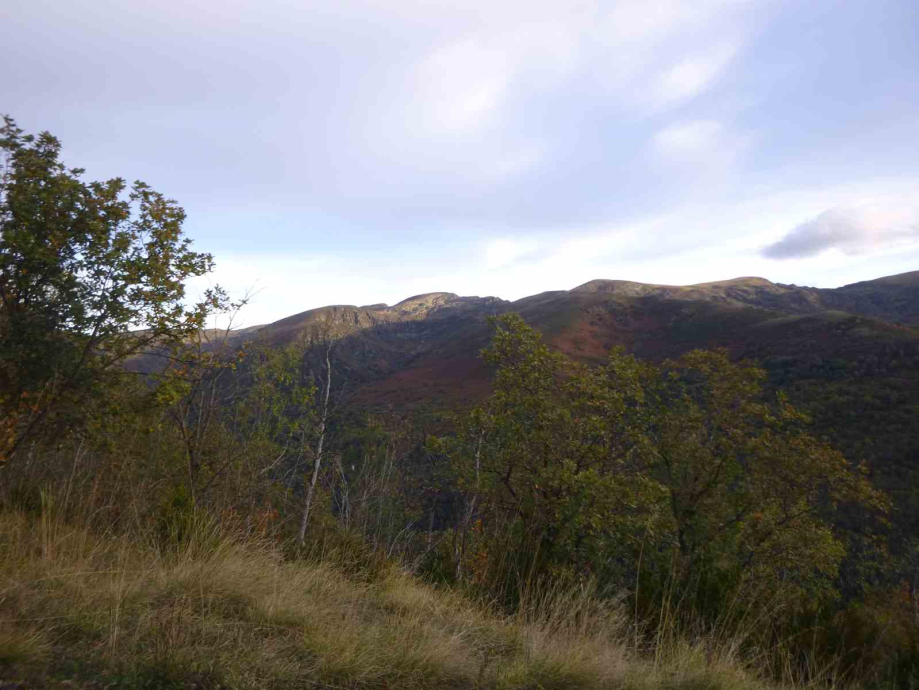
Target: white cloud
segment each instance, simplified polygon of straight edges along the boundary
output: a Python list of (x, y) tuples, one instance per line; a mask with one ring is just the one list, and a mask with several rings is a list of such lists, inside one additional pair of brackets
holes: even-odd
[[(327, 303), (394, 301), (427, 289), (517, 297), (602, 276), (664, 282), (689, 282), (756, 272), (788, 282), (843, 274), (846, 266), (870, 261), (910, 241), (912, 225), (891, 215), (894, 205), (864, 197), (896, 190), (919, 199), (915, 178), (908, 190), (892, 176), (916, 174), (905, 127), (917, 103), (910, 92), (858, 82), (868, 102), (898, 104), (895, 108), (840, 108), (839, 90), (851, 82), (851, 17), (826, 16), (820, 47), (787, 28), (801, 20), (794, 4), (755, 0), (469, 0), (458, 4), (417, 0), (345, 0), (336, 3), (230, 0), (216, 13), (208, 0), (175, 2), (168, 13), (155, 0), (36, 0), (14, 2), (14, 22), (0, 53), (28, 55), (9, 100), (20, 104), (22, 124), (58, 133), (93, 178), (122, 174), (144, 178), (189, 208), (188, 231), (220, 260), (216, 280), (238, 292), (261, 288), (245, 318), (263, 322)], [(864, 50), (864, 74), (888, 74), (896, 51)], [(801, 258), (779, 262), (762, 255), (764, 246)], [(773, 145), (748, 156), (749, 144), (760, 136)], [(807, 91), (819, 71), (828, 88)], [(871, 170), (887, 170), (888, 179), (865, 180)], [(883, 83), (907, 85), (899, 72)], [(821, 137), (806, 137), (822, 121)], [(35, 41), (48, 49), (28, 52)]]
[(775, 259), (801, 258), (815, 256), (834, 249), (849, 255), (864, 254), (897, 246), (919, 243), (919, 206), (902, 202), (895, 204), (834, 207), (800, 224), (778, 241), (766, 247), (763, 251), (764, 256)]
[(496, 112), (508, 84), (510, 67), (501, 51), (492, 49), (475, 39), (466, 39), (438, 49), (419, 66), (419, 84), (422, 113), (428, 127), (435, 130), (442, 129), (449, 133), (477, 128), (486, 123)]
[(724, 70), (737, 53), (736, 45), (728, 43), (706, 53), (683, 59), (662, 74), (657, 81), (656, 97), (659, 105), (665, 105), (695, 97), (711, 85)]
[(646, 41), (655, 39), (674, 31), (679, 24), (691, 16), (693, 10), (685, 3), (674, 0), (653, 0), (649, 2), (620, 2), (613, 5), (605, 19), (605, 29), (610, 35), (619, 40), (629, 40)]
[[(475, 179), (482, 168), (517, 170), (528, 168), (533, 157), (518, 153), (533, 141), (551, 141), (582, 122), (585, 113), (609, 111), (640, 116), (699, 94), (712, 84), (737, 52), (744, 34), (732, 0), (700, 0), (691, 5), (677, 0), (622, 0), (612, 3), (595, 0), (573, 3), (474, 0), (459, 7), (444, 8), (424, 3), (394, 3), (391, 10), (380, 8), (383, 22), (405, 21), (407, 16), (422, 25), (436, 26), (438, 37), (419, 55), (399, 62), (386, 77), (366, 86), (379, 92), (366, 96), (368, 121), (363, 124), (374, 155), (452, 178)], [(579, 92), (574, 99), (565, 92), (574, 84)]]
[(648, 153), (649, 161), (658, 174), (671, 181), (680, 180), (676, 190), (686, 198), (722, 197), (729, 192), (755, 139), (753, 133), (739, 130), (719, 120), (709, 119), (699, 119), (676, 122), (661, 129), (653, 135)]

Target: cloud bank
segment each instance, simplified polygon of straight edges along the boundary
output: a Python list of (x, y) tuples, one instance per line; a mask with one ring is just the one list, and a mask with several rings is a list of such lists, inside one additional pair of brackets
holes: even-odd
[(886, 207), (882, 206), (844, 207), (840, 206), (828, 210), (796, 227), (780, 240), (766, 247), (762, 252), (765, 257), (775, 259), (793, 259), (813, 257), (835, 248), (848, 255), (857, 255), (890, 248), (897, 245), (919, 242), (919, 206)]

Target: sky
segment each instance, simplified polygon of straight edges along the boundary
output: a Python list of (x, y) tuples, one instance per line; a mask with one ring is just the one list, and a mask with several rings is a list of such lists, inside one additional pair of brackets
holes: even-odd
[(919, 269), (919, 3), (914, 0), (469, 0), (465, 2), (410, 0), (4, 0), (0, 9), (0, 108), (28, 132), (48, 130), (62, 140), (64, 162), (84, 168), (88, 179), (139, 178), (180, 203), (189, 214), (184, 228), (197, 250), (214, 254), (217, 271), (189, 286), (193, 294), (214, 283), (251, 298), (240, 325), (263, 323), (326, 304), (394, 303), (418, 293), (441, 291), (514, 299), (548, 290), (570, 289), (597, 277), (679, 285), (753, 275), (784, 283), (829, 287)]

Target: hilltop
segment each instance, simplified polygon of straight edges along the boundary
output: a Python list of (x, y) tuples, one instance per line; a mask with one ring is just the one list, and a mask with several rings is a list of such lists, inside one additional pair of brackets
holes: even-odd
[(544, 333), (548, 342), (560, 351), (587, 362), (602, 362), (611, 347), (619, 346), (640, 356), (658, 360), (698, 348), (727, 347), (735, 358), (815, 356), (831, 359), (864, 357), (883, 347), (912, 347), (919, 336), (913, 327), (919, 326), (919, 271), (830, 289), (774, 283), (762, 277), (746, 277), (682, 286), (661, 285), (619, 280), (595, 279), (566, 291), (549, 291), (510, 302), (496, 297), (461, 296), (445, 291), (412, 296), (394, 305), (333, 305), (302, 312), (269, 324), (229, 334), (233, 341), (256, 340), (278, 346), (298, 340), (332, 339), (338, 342), (338, 363), (362, 403), (396, 405), (471, 399), (487, 392), (488, 371), (477, 355), (490, 336), (487, 317), (515, 311)]

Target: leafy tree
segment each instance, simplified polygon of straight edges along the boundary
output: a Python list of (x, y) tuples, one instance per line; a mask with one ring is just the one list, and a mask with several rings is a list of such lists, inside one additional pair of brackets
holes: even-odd
[(0, 430), (0, 467), (41, 429), (54, 424), (73, 424), (80, 419), (80, 401), (98, 391), (125, 360), (153, 345), (168, 346), (199, 330), (209, 308), (223, 296), (219, 290), (210, 292), (203, 302), (190, 308), (185, 305), (185, 281), (213, 269), (212, 256), (192, 251), (181, 229), (186, 214), (177, 204), (138, 181), (129, 189), (121, 178), (100, 182), (84, 182), (81, 168), (68, 169), (60, 159), (61, 143), (49, 133), (27, 135), (7, 116), (0, 131), (2, 158), (0, 173), (0, 413), (4, 421)]
[[(466, 486), (471, 495), (462, 527), (475, 533), (462, 542), (457, 570), (501, 590), (508, 601), (516, 598), (518, 587), (527, 587), (547, 573), (609, 576), (631, 558), (641, 535), (660, 519), (664, 496), (663, 486), (634, 466), (637, 440), (620, 421), (640, 389), (620, 390), (604, 386), (595, 373), (550, 350), (519, 316), (511, 314), (493, 320), (496, 330), (492, 344), (482, 356), (497, 367), (494, 392), (487, 402), (461, 421), (455, 445), (446, 444), (466, 478)], [(637, 382), (643, 365), (629, 361), (619, 373)]]
[(648, 471), (667, 489), (673, 539), (685, 572), (722, 581), (756, 580), (762, 588), (784, 587), (788, 598), (794, 589), (800, 594), (831, 593), (838, 567), (845, 553), (845, 542), (833, 527), (833, 514), (840, 504), (860, 504), (883, 510), (885, 503), (860, 472), (850, 466), (840, 452), (808, 433), (808, 418), (789, 404), (782, 394), (769, 396), (764, 393), (765, 372), (750, 363), (732, 364), (725, 352), (694, 351), (658, 367), (643, 388), (647, 413), (635, 420), (645, 441), (642, 451)]
[(513, 598), (514, 590), (545, 574), (591, 576), (612, 587), (633, 586), (641, 557), (659, 584), (676, 574), (684, 585), (691, 581), (725, 597), (750, 582), (792, 598), (830, 592), (846, 545), (831, 521), (836, 506), (847, 501), (882, 509), (885, 503), (842, 455), (807, 432), (807, 418), (781, 397), (764, 394), (764, 373), (754, 365), (732, 363), (724, 352), (694, 352), (656, 367), (614, 349), (605, 367), (587, 369), (550, 350), (517, 314), (493, 320), (497, 333), (483, 357), (497, 367), (493, 395), (462, 420), (451, 453), (465, 473), (470, 500), (461, 527), (475, 533), (457, 558), (469, 562), (466, 571)]

